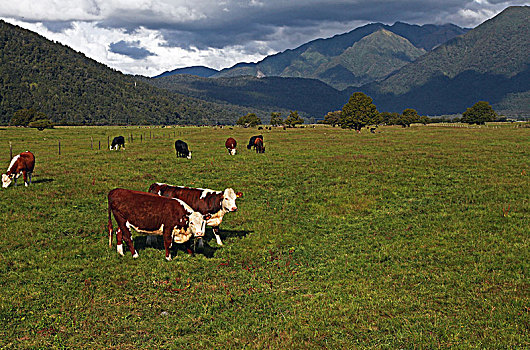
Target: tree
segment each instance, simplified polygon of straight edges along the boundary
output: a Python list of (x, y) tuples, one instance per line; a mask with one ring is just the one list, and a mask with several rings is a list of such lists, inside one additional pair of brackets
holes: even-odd
[(46, 128), (53, 128), (53, 123), (48, 119), (39, 119), (33, 121), (28, 124), (28, 127), (32, 128), (36, 128), (41, 131), (45, 129)]
[(303, 124), (304, 122), (304, 121), (299, 115), (297, 111), (290, 111), (290, 115), (286, 118), (285, 123), (286, 125), (290, 127), (294, 127), (298, 124)]
[(272, 112), (271, 115), (271, 119), (270, 124), (273, 126), (277, 126), (284, 125), (284, 121), (282, 117), (280, 112)]
[(240, 117), (238, 121), (236, 123), (237, 125), (241, 125), (245, 127), (254, 127), (260, 124), (261, 124), (261, 119), (254, 114), (255, 113), (250, 113), (245, 116)]
[(340, 110), (338, 111), (328, 112), (324, 118), (323, 123), (326, 124), (332, 125), (332, 127), (334, 127), (340, 123), (341, 112)]
[(35, 109), (31, 108), (29, 109), (21, 109), (16, 111), (10, 121), (10, 125), (17, 126), (22, 126), (27, 127), (30, 122), (41, 119), (46, 119), (46, 115), (44, 113), (35, 111)]
[(478, 125), (493, 121), (497, 119), (497, 114), (493, 109), (488, 102), (484, 101), (479, 101), (465, 111), (462, 116), (461, 121), (465, 123), (472, 124), (476, 124)]
[(420, 117), (415, 109), (408, 108), (403, 111), (401, 116), (398, 121), (397, 125), (401, 125), (404, 127), (409, 127), (413, 123), (420, 122)]
[(375, 124), (379, 115), (376, 107), (373, 103), (373, 99), (361, 92), (353, 93), (348, 102), (343, 107), (340, 120), (340, 124), (341, 128), (345, 128), (354, 129), (360, 132), (362, 128), (367, 125)]

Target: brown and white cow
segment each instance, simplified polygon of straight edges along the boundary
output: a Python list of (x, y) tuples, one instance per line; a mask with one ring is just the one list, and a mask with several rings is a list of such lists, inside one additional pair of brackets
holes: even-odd
[(257, 153), (265, 153), (265, 147), (263, 143), (263, 139), (258, 137), (258, 138), (255, 139), (254, 144), (256, 152)]
[(166, 260), (171, 261), (170, 250), (172, 243), (186, 243), (192, 236), (200, 241), (198, 246), (202, 246), (202, 238), (205, 232), (206, 221), (209, 217), (196, 212), (180, 199), (166, 198), (154, 194), (117, 188), (110, 191), (108, 195), (108, 214), (109, 246), (112, 246), (112, 240), (113, 230), (111, 216), (112, 212), (118, 225), (117, 235), (117, 252), (123, 256), (122, 238), (126, 243), (134, 259), (139, 256), (134, 247), (130, 230), (132, 228), (139, 233), (151, 235), (155, 234), (163, 236)]
[(186, 203), (194, 210), (199, 212), (204, 215), (211, 214), (211, 218), (207, 220), (206, 224), (212, 227), (215, 238), (218, 245), (223, 245), (219, 233), (219, 227), (225, 214), (229, 212), (233, 212), (237, 210), (236, 199), (242, 196), (241, 192), (236, 192), (231, 188), (226, 188), (223, 192), (199, 188), (192, 188), (180, 186), (174, 186), (163, 183), (154, 183), (149, 187), (149, 192), (157, 194), (161, 196), (180, 199)]
[[(13, 158), (5, 174), (2, 174), (2, 187), (7, 188), (11, 183), (14, 178), (15, 187), (17, 184), (17, 179), (22, 173), (26, 187), (31, 184), (32, 174), (35, 164), (35, 157), (31, 152), (27, 151), (13, 157)], [(27, 181), (29, 176), (29, 182)]]
[(236, 153), (236, 149), (237, 143), (235, 139), (231, 137), (227, 139), (225, 143), (225, 147), (226, 147), (230, 155), (235, 155)]

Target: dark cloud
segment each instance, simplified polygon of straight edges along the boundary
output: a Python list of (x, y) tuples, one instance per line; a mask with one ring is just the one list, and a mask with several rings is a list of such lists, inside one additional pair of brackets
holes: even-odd
[(122, 40), (118, 42), (110, 44), (110, 50), (111, 52), (127, 56), (137, 60), (143, 59), (149, 56), (153, 56), (154, 54), (146, 49), (139, 47), (139, 42), (127, 42)]
[(73, 27), (73, 23), (72, 22), (60, 21), (46, 21), (41, 23), (49, 30), (56, 33), (64, 32), (65, 30), (74, 28)]
[[(264, 1), (262, 6), (238, 6), (227, 4), (228, 10), (209, 13), (207, 17), (186, 21), (172, 21), (163, 19), (152, 10), (146, 9), (132, 13), (120, 12), (119, 16), (109, 17), (98, 24), (104, 27), (123, 28), (132, 33), (139, 25), (149, 29), (160, 30), (168, 46), (188, 49), (193, 46), (199, 49), (212, 48), (222, 48), (232, 45), (246, 46), (249, 42), (281, 42), (285, 44), (299, 44), (313, 39), (322, 32), (326, 32), (325, 26), (335, 23), (341, 24), (345, 31), (354, 30), (353, 23), (380, 22), (387, 24), (392, 24), (397, 21), (418, 24), (448, 22), (443, 20), (448, 15), (456, 13), (468, 3), (472, 4), (473, 0), (369, 0), (347, 1), (324, 0), (316, 1)], [(298, 40), (288, 39), (281, 35), (296, 34)], [(272, 44), (276, 47), (285, 46)], [(347, 23), (352, 23), (350, 28)]]

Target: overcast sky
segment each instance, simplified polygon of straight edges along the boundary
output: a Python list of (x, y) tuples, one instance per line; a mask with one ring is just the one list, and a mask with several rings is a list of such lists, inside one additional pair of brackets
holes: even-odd
[(58, 41), (108, 66), (125, 73), (152, 76), (177, 68), (198, 65), (202, 65), (217, 69), (229, 67), (239, 62), (256, 62), (268, 55), (291, 48), (317, 38), (324, 38), (350, 31), (361, 25), (373, 22), (392, 24), (398, 21), (414, 24), (438, 24), (451, 23), (464, 27), (474, 27), (512, 5), (530, 5), (530, 1), (516, 0), (0, 0), (0, 19), (36, 32), (51, 40)]

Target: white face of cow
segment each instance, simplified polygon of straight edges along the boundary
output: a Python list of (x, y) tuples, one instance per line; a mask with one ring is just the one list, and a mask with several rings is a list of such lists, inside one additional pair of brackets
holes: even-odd
[(230, 153), (231, 155), (235, 155), (236, 153), (236, 149), (234, 148), (235, 149), (230, 149)]
[(189, 153), (187, 157), (187, 159), (192, 159), (192, 154), (190, 150)]
[(203, 237), (205, 233), (205, 229), (206, 221), (204, 220), (203, 215), (198, 212), (193, 212), (189, 217), (189, 232), (195, 237)]
[(11, 183), (12, 181), (12, 177), (6, 174), (2, 174), (2, 186), (3, 188), (7, 188)]
[(235, 192), (232, 188), (226, 188), (223, 194), (222, 208), (225, 210), (232, 212), (237, 210), (236, 201), (237, 196)]

